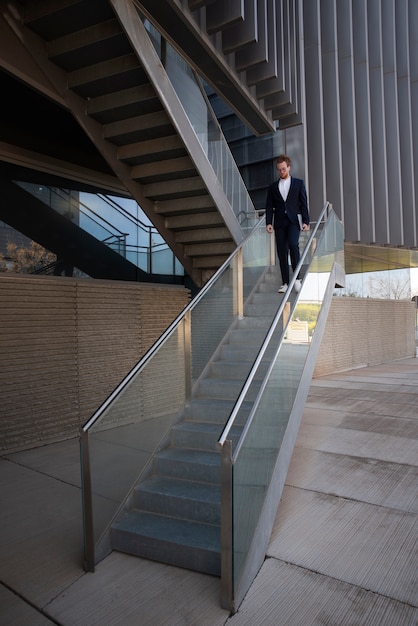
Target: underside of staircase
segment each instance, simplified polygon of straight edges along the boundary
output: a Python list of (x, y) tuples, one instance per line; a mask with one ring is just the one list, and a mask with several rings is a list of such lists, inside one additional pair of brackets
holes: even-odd
[(172, 86), (140, 16), (132, 3), (103, 0), (40, 0), (36, 2), (23, 0), (3, 13), (10, 27), (53, 86), (59, 99), (67, 107), (131, 195), (139, 204), (198, 286), (202, 286), (243, 239), (242, 229), (218, 181)]
[[(154, 457), (151, 470), (134, 489), (133, 497), (128, 498), (128, 504), (111, 529), (112, 549), (201, 572), (219, 576), (221, 564), (221, 541), (220, 534), (221, 512), (221, 477), (220, 456), (216, 443), (238, 397), (282, 299), (277, 290), (279, 275), (276, 269), (272, 268), (265, 272), (263, 279), (248, 300), (244, 310), (244, 317), (229, 330), (201, 378), (196, 382), (192, 398), (180, 412), (175, 424), (171, 429), (165, 445)], [(231, 433), (233, 445), (237, 442), (271, 358), (271, 354), (263, 361), (247, 400)], [(279, 323), (278, 334), (283, 331)]]

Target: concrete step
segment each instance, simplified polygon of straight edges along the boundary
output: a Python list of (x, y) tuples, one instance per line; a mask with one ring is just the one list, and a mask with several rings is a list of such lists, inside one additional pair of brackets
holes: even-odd
[[(216, 398), (207, 398), (202, 397), (198, 398), (193, 398), (187, 407), (184, 413), (185, 420), (204, 422), (218, 425), (222, 428), (232, 411), (235, 403), (233, 400), (228, 400)], [(246, 401), (240, 414), (243, 423), (248, 416), (252, 406), (251, 402)]]
[(165, 475), (174, 478), (179, 478), (183, 480), (195, 481), (209, 483), (220, 484), (220, 453), (217, 451), (208, 451), (180, 448), (170, 446), (160, 452), (154, 457), (153, 464), (153, 473), (159, 475)]
[(282, 283), (281, 276), (281, 274), (279, 270), (271, 272), (269, 272), (264, 274), (263, 281), (260, 285), (260, 287), (265, 286), (269, 286), (273, 288), (277, 286), (277, 290)]
[(207, 524), (134, 510), (113, 525), (111, 533), (112, 548), (115, 550), (204, 573), (220, 577), (220, 526)]
[(279, 287), (277, 287), (274, 291), (268, 290), (270, 291), (263, 291), (254, 293), (250, 301), (251, 304), (263, 304), (268, 305), (274, 304), (278, 310), (281, 300), (281, 295), (277, 291)]
[(266, 330), (262, 328), (249, 328), (247, 329), (241, 329), (233, 330), (228, 333), (228, 340), (230, 344), (238, 344), (244, 347), (248, 346), (249, 347), (257, 346), (260, 347), (266, 335)]
[(237, 329), (243, 329), (254, 328), (263, 329), (266, 331), (268, 330), (271, 324), (272, 318), (268, 316), (253, 317), (249, 316), (246, 316), (239, 320), (238, 319)]
[[(203, 397), (236, 400), (238, 397), (242, 388), (244, 381), (240, 380), (217, 378), (208, 378), (200, 381), (199, 383), (197, 395)], [(253, 384), (248, 395), (247, 400), (255, 400), (259, 385)]]
[[(252, 362), (246, 361), (230, 361), (221, 360), (212, 362), (210, 369), (210, 374), (209, 378), (217, 378), (233, 380), (240, 380), (244, 383), (251, 369)], [(258, 369), (256, 375), (256, 379), (261, 379), (265, 374), (269, 363), (263, 363)]]
[(257, 355), (259, 347), (255, 346), (252, 346), (251, 349), (245, 346), (238, 344), (226, 344), (221, 347), (219, 354), (221, 360), (230, 361), (234, 362), (241, 361), (241, 362), (245, 361), (253, 363)]
[(221, 424), (225, 422), (232, 410), (235, 402), (229, 400), (215, 399), (199, 397), (193, 397), (185, 408), (184, 414), (185, 420), (190, 420), (203, 421), (211, 423)]
[(220, 525), (220, 503), (221, 499), (220, 486), (203, 482), (187, 481), (164, 476), (153, 476), (136, 487), (134, 494), (134, 508), (147, 512), (211, 524)]
[[(216, 444), (222, 431), (225, 422), (213, 424), (207, 422), (183, 421), (172, 428), (170, 432), (170, 441), (173, 446), (178, 447), (202, 450), (207, 450), (211, 451), (216, 450)], [(231, 440), (237, 442), (243, 429), (238, 426), (234, 426), (231, 431)]]
[(258, 290), (259, 293), (270, 293), (277, 294), (279, 288), (281, 284), (280, 279), (276, 277), (269, 277), (271, 278), (267, 278), (264, 282), (259, 285)]
[(245, 315), (251, 317), (270, 316), (271, 320), (272, 320), (278, 309), (281, 302), (282, 294), (277, 294), (279, 301), (277, 304), (273, 302), (267, 303), (263, 303), (259, 302), (255, 303), (250, 303), (245, 306)]
[(212, 362), (210, 369), (210, 374), (208, 378), (220, 378), (245, 381), (251, 368), (252, 362), (250, 361), (232, 361), (221, 360)]

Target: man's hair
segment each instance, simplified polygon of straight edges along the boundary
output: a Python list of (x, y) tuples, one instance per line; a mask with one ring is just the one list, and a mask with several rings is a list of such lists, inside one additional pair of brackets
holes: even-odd
[(276, 164), (283, 163), (281, 162), (286, 162), (287, 166), (291, 167), (291, 160), (287, 155), (283, 154), (282, 154), (277, 157)]

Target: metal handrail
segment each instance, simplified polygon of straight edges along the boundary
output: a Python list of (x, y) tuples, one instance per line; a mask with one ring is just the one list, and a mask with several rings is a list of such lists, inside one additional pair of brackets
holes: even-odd
[[(105, 239), (101, 239), (90, 231), (86, 226), (82, 226), (77, 222), (78, 227), (91, 234), (103, 244), (110, 246), (112, 237), (123, 244), (123, 249), (116, 250), (122, 257), (127, 258), (126, 252), (131, 251), (137, 255), (142, 251), (149, 255), (149, 260), (147, 268), (143, 270), (152, 273), (152, 256), (155, 252), (163, 249), (171, 251), (172, 257), (172, 272), (168, 271), (165, 275), (176, 275), (175, 267), (176, 257), (169, 247), (167, 243), (163, 241), (156, 244), (151, 243), (153, 236), (159, 235), (159, 232), (154, 226), (146, 224), (137, 217), (133, 215), (113, 199), (100, 194), (89, 194), (96, 196), (112, 210), (121, 216), (121, 218), (129, 222), (145, 236), (148, 238), (148, 244), (144, 246), (126, 243), (130, 233), (121, 231), (117, 226), (99, 214), (87, 204), (78, 198), (74, 198), (66, 189), (46, 185), (42, 187), (49, 191), (49, 202), (51, 203), (53, 195), (65, 201), (68, 205), (70, 209), (74, 209), (82, 216), (88, 220), (88, 224), (99, 228), (109, 234)], [(19, 185), (25, 185), (26, 191), (34, 184), (15, 181)], [(68, 216), (60, 214), (68, 219)], [(33, 190), (28, 192), (33, 194)], [(136, 264), (140, 267), (139, 263)]]
[[(269, 330), (246, 380), (229, 418), (217, 442), (217, 446), (221, 448), (225, 443), (250, 387), (254, 380), (257, 371), (260, 364), (263, 359), (272, 337), (282, 316), (284, 308), (288, 301), (291, 291), (310, 248), (310, 245), (316, 235), (320, 225), (331, 206), (328, 201), (324, 206), (302, 254), (299, 263), (294, 272), (286, 293), (276, 314), (270, 326)], [(240, 449), (245, 438), (245, 434), (249, 429), (258, 405), (258, 400), (261, 396), (267, 381), (269, 377), (271, 368), (274, 364), (274, 359), (264, 379), (262, 387), (256, 401), (253, 406), (243, 431), (238, 442), (234, 452), (234, 459), (238, 454)], [(279, 350), (283, 339), (285, 327), (277, 351)]]
[[(68, 201), (69, 203), (77, 208), (81, 214), (89, 218), (93, 222), (110, 233), (111, 236), (125, 235), (116, 226), (101, 216), (97, 214), (94, 210), (79, 199), (76, 199), (63, 188), (49, 186), (45, 186), (50, 192), (50, 193)], [(112, 232), (110, 229), (118, 232)]]

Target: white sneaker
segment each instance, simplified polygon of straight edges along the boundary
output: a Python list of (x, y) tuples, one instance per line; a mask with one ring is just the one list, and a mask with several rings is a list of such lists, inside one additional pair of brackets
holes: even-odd
[(301, 281), (300, 279), (296, 279), (294, 285), (294, 287), (296, 292), (300, 292), (301, 288)]
[(287, 291), (288, 285), (286, 284), (284, 284), (279, 288), (278, 293), (285, 293)]

